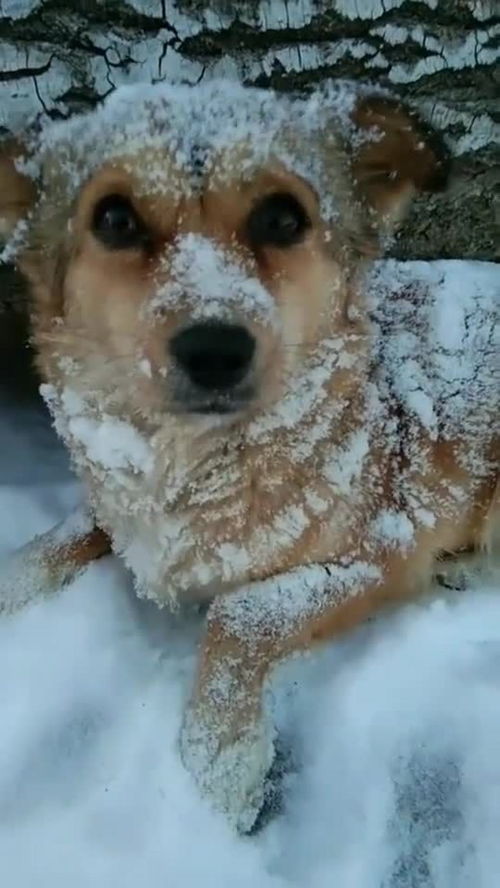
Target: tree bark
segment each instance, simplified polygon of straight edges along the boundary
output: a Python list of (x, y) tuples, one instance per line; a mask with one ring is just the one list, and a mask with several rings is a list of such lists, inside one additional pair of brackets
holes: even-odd
[[(19, 127), (26, 118), (43, 112), (56, 119), (90, 107), (119, 84), (143, 80), (182, 80), (194, 83), (215, 76), (240, 77), (247, 83), (283, 89), (309, 89), (327, 76), (360, 79), (389, 87), (415, 106), (443, 133), (455, 156), (454, 171), (448, 192), (434, 199), (417, 202), (392, 254), (404, 258), (462, 257), (491, 260), (500, 258), (498, 231), (499, 136), (500, 32), (499, 0), (210, 0), (21, 0), (0, 0), (0, 125), (9, 131)], [(11, 275), (3, 272), (1, 303), (20, 302), (19, 287), (11, 289)]]

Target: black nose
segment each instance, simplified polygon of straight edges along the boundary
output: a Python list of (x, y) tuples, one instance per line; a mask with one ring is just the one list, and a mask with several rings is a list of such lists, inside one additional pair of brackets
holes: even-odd
[(255, 349), (255, 340), (244, 327), (234, 325), (215, 323), (199, 323), (179, 332), (170, 342), (171, 354), (193, 383), (204, 389), (228, 390), (243, 380), (249, 368)]

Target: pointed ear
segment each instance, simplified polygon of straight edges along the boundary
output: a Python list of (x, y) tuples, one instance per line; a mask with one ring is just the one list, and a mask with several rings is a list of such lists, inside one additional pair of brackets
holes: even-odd
[(22, 174), (16, 167), (16, 161), (22, 157), (24, 152), (22, 144), (13, 139), (0, 142), (0, 240), (4, 241), (8, 239), (16, 224), (27, 215), (34, 203), (36, 194), (35, 184), (30, 178)]
[(363, 96), (356, 104), (352, 117), (359, 134), (359, 138), (353, 148), (352, 168), (357, 187), (379, 218), (381, 229), (390, 230), (403, 218), (414, 196), (420, 192), (435, 192), (443, 190), (446, 185), (450, 163), (449, 153), (436, 132), (420, 120), (415, 112), (406, 108), (398, 101), (382, 96)]

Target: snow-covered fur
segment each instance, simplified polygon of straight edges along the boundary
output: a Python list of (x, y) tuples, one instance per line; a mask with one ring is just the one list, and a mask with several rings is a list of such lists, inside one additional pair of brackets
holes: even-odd
[[(340, 83), (302, 100), (219, 82), (191, 88), (160, 85), (120, 89), (93, 113), (44, 128), (28, 142), (23, 161), (0, 168), (0, 175), (19, 183), (22, 212), (10, 246), (32, 286), (34, 336), (44, 383), (42, 391), (87, 488), (96, 519), (133, 572), (139, 594), (168, 605), (192, 597), (213, 599), (197, 684), (183, 734), (184, 758), (200, 783), (241, 828), (251, 827), (262, 799), (262, 784), (272, 756), (272, 740), (261, 711), (262, 683), (276, 659), (357, 622), (385, 600), (403, 597), (428, 581), (437, 554), (483, 543), (493, 523), (498, 450), (498, 345), (495, 341), (498, 281), (487, 266), (473, 265), (466, 281), (452, 264), (378, 262), (368, 268), (416, 191), (438, 189), (444, 182), (444, 162), (434, 139), (416, 118), (388, 97)], [(201, 413), (180, 402), (178, 369), (168, 351), (173, 336), (196, 322), (224, 322), (245, 327), (257, 344), (251, 371), (252, 396), (231, 413)], [(255, 205), (274, 194), (292, 195), (309, 220), (302, 237), (288, 246), (253, 242), (246, 225)], [(115, 250), (98, 242), (91, 228), (94, 209), (105, 196), (120, 194), (132, 203), (148, 234), (147, 247)], [(36, 182), (36, 199), (25, 183)]]

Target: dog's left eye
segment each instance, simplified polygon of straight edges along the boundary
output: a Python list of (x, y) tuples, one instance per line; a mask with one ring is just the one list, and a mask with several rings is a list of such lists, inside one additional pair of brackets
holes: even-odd
[(97, 239), (107, 247), (111, 249), (129, 249), (143, 246), (146, 239), (146, 229), (131, 203), (125, 196), (114, 194), (106, 197), (99, 201), (94, 209), (92, 221), (92, 230)]
[(247, 221), (247, 235), (252, 246), (263, 246), (267, 245), (284, 248), (300, 242), (311, 225), (310, 218), (302, 205), (293, 195), (286, 193), (274, 193), (261, 200), (252, 210)]

